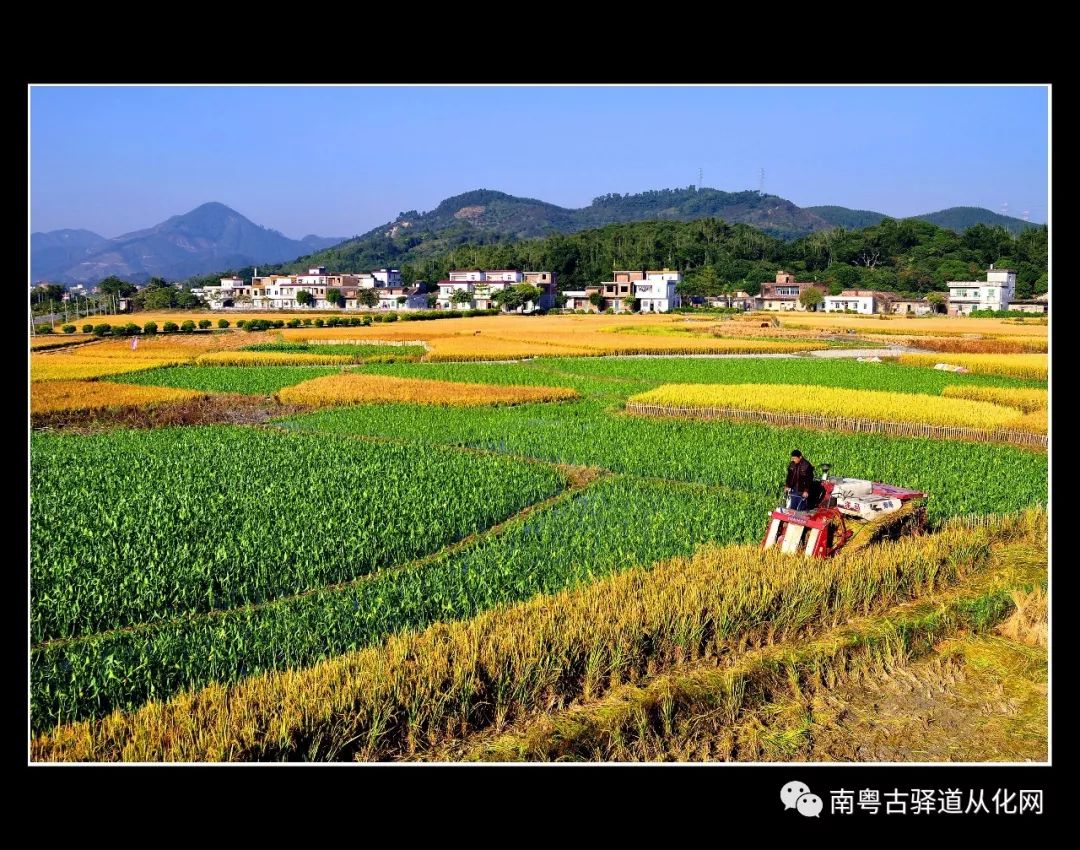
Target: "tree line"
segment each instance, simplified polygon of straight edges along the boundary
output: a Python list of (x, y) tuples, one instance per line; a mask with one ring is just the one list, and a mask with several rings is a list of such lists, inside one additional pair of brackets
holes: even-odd
[(673, 268), (683, 271), (682, 295), (714, 295), (741, 289), (754, 295), (782, 269), (795, 274), (797, 279), (826, 283), (833, 292), (855, 288), (874, 289), (915, 296), (946, 291), (949, 280), (982, 280), (989, 265), (1017, 270), (1017, 297), (1031, 297), (1048, 291), (1048, 227), (1034, 227), (1015, 235), (1003, 227), (978, 225), (961, 234), (920, 220), (883, 220), (880, 224), (856, 230), (837, 229), (817, 232), (791, 242), (775, 239), (747, 225), (727, 223), (717, 218), (687, 222), (655, 221), (610, 225), (577, 233), (515, 242), (460, 245), (427, 257), (396, 263), (392, 257), (383, 258), (377, 265), (397, 265), (405, 280), (439, 281), (455, 268), (513, 268), (556, 272), (560, 289), (576, 289), (610, 279), (612, 269)]

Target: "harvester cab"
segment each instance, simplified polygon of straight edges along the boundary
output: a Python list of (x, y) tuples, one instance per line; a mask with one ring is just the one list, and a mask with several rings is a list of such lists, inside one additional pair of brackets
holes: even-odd
[(790, 507), (790, 498), (769, 514), (769, 523), (761, 549), (769, 549), (779, 545), (782, 552), (792, 554), (801, 552), (807, 557), (829, 558), (846, 545), (849, 549), (866, 545), (878, 539), (907, 531), (920, 534), (926, 523), (926, 493), (867, 480), (830, 476), (830, 464), (821, 464), (822, 477), (814, 482), (815, 486), (805, 509), (797, 510)]

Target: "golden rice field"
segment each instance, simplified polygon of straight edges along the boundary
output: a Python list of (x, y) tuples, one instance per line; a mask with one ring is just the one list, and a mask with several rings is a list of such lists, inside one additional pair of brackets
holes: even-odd
[(189, 361), (190, 357), (157, 358), (133, 357), (127, 358), (114, 357), (94, 358), (81, 358), (75, 355), (62, 358), (59, 353), (45, 359), (45, 355), (36, 355), (31, 358), (31, 381), (72, 380), (94, 378), (145, 370), (170, 365), (180, 365)]
[(354, 371), (348, 373), (326, 376), (306, 381), (280, 390), (277, 397), (283, 402), (321, 406), (387, 402), (455, 406), (470, 406), (507, 405), (565, 400), (580, 396), (576, 390), (560, 387), (475, 384), (368, 374)]
[(1046, 408), (1037, 410), (1026, 413), (1010, 422), (1009, 427), (1019, 430), (1042, 434), (1047, 434), (1049, 425), (1049, 414)]
[[(471, 618), (392, 635), (383, 643), (322, 661), (308, 668), (266, 673), (229, 685), (215, 684), (98, 719), (61, 726), (31, 740), (33, 761), (192, 761), (314, 759), (388, 760), (416, 755), (447, 741), (561, 709), (575, 701), (596, 699), (622, 684), (692, 660), (714, 667), (755, 647), (769, 647), (791, 638), (803, 641), (833, 626), (978, 579), (989, 567), (992, 545), (1011, 542), (1038, 545), (1046, 536), (1046, 512), (1031, 510), (970, 526), (951, 521), (940, 533), (888, 543), (806, 568), (804, 560), (759, 550), (756, 545), (702, 547), (694, 556), (668, 559), (648, 568), (634, 568), (564, 591), (489, 610)], [(733, 712), (752, 695), (733, 688), (726, 705)]]
[[(784, 327), (804, 327), (833, 330), (850, 328), (860, 332), (891, 335), (953, 336), (973, 333), (998, 336), (1045, 336), (1048, 328), (1045, 318), (1022, 321), (997, 319), (943, 317), (908, 318), (901, 315), (891, 316), (885, 319), (838, 314), (810, 313), (775, 313)], [(764, 314), (754, 313), (754, 318)]]
[(976, 374), (998, 375), (1025, 379), (1048, 380), (1048, 354), (903, 354), (897, 359), (901, 364), (915, 366), (933, 367), (940, 362), (963, 367)]
[(442, 320), (435, 322), (402, 322), (354, 328), (299, 328), (282, 330), (283, 338), (295, 341), (337, 340), (423, 342), (430, 350), (424, 359), (431, 361), (501, 359), (509, 360), (540, 356), (595, 356), (613, 354), (664, 354), (783, 353), (826, 348), (825, 342), (810, 339), (785, 341), (732, 339), (662, 331), (682, 322), (679, 316), (548, 316), (544, 317), (498, 316)]
[(904, 341), (905, 345), (939, 352), (964, 353), (1010, 354), (1031, 353), (1045, 353), (1049, 350), (1047, 338), (1031, 337), (1009, 337), (980, 339), (954, 338), (915, 337)]
[(299, 366), (322, 365), (340, 365), (352, 363), (354, 358), (343, 355), (297, 352), (259, 351), (221, 351), (200, 355), (195, 362), (200, 365), (215, 366), (279, 366), (294, 365)]
[(1048, 390), (1036, 388), (1007, 388), (969, 385), (946, 386), (941, 394), (946, 397), (989, 402), (1018, 409), (1026, 414), (1048, 408)]
[(98, 381), (52, 380), (31, 383), (31, 414), (61, 411), (77, 411), (158, 403), (197, 397), (206, 393), (192, 390), (134, 385)]
[(96, 338), (92, 335), (88, 334), (83, 334), (61, 335), (54, 334), (50, 335), (40, 335), (31, 337), (30, 342), (30, 348), (32, 351), (63, 347), (74, 344), (87, 342)]
[[(120, 374), (169, 365), (179, 365), (191, 362), (202, 354), (266, 341), (271, 337), (264, 333), (196, 334), (192, 333), (104, 340), (95, 343), (57, 351), (31, 353), (31, 381), (85, 379)], [(132, 348), (132, 339), (137, 339), (136, 347)]]
[(816, 386), (811, 392), (801, 385), (767, 384), (667, 384), (629, 398), (636, 404), (699, 408), (727, 408), (739, 410), (818, 415), (903, 423), (914, 422), (927, 425), (982, 428), (1011, 427), (1018, 414), (1015, 409), (984, 401), (890, 392)]

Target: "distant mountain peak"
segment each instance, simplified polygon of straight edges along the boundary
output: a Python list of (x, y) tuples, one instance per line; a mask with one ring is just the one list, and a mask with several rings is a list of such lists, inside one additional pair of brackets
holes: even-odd
[(251, 265), (283, 262), (325, 248), (343, 240), (310, 235), (301, 240), (292, 240), (275, 230), (258, 225), (221, 202), (210, 201), (146, 229), (124, 234), (114, 239), (89, 240), (86, 249), (57, 249), (57, 243), (71, 240), (61, 232), (35, 235), (32, 241), (31, 264), (33, 281), (48, 280), (59, 282), (93, 282), (112, 275), (131, 280), (142, 280), (154, 276), (177, 279)]

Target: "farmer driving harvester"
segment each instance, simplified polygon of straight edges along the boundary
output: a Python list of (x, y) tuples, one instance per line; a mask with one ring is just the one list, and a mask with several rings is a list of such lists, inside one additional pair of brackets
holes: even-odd
[(788, 497), (787, 507), (794, 510), (807, 510), (813, 507), (818, 500), (816, 491), (817, 485), (814, 478), (814, 466), (802, 456), (801, 451), (797, 449), (792, 451), (787, 473), (784, 490)]
[(786, 554), (802, 553), (807, 557), (830, 557), (846, 545), (858, 548), (879, 539), (908, 531), (919, 534), (925, 526), (927, 494), (921, 491), (868, 480), (830, 475), (829, 463), (821, 464), (822, 476), (820, 480), (814, 479), (814, 468), (799, 450), (793, 450), (784, 485), (786, 506), (772, 510), (762, 549), (770, 549), (777, 545)]

